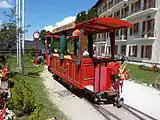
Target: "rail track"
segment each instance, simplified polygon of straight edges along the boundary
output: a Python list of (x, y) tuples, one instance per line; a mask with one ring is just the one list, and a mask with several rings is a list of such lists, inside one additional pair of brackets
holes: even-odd
[(91, 105), (107, 119), (105, 120), (159, 120), (149, 115), (134, 108), (128, 105), (123, 103), (121, 108), (118, 108), (111, 105), (100, 105), (94, 104), (88, 100), (84, 98), (85, 100), (86, 101)]

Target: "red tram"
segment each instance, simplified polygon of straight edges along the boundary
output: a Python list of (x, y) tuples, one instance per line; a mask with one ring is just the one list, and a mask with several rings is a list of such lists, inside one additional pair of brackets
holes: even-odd
[[(70, 84), (82, 90), (86, 89), (90, 91), (95, 95), (94, 99), (98, 102), (112, 101), (116, 106), (121, 101), (119, 92), (120, 82), (127, 74), (119, 75), (120, 80), (116, 77), (119, 73), (119, 70), (125, 59), (115, 59), (114, 55), (115, 51), (115, 32), (116, 30), (130, 27), (134, 27), (126, 21), (112, 18), (95, 18), (78, 24), (72, 23), (66, 25), (55, 29), (51, 33), (46, 35), (46, 64), (51, 72), (55, 75), (61, 78)], [(102, 33), (106, 33), (107, 31), (110, 35), (111, 54), (111, 58), (102, 58), (94, 56), (93, 45), (93, 35)], [(73, 38), (74, 47), (73, 48), (74, 54), (68, 53), (67, 48), (67, 39)], [(59, 52), (53, 50), (55, 49), (53, 46), (58, 39), (60, 43), (59, 48), (60, 48)], [(83, 55), (85, 48), (85, 42), (86, 38), (88, 41), (88, 55)]]

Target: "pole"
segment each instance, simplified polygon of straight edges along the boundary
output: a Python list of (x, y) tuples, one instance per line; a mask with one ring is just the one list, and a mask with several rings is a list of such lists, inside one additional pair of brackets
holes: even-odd
[(25, 2), (24, 4), (25, 0), (22, 0), (22, 33), (23, 31), (22, 36), (22, 71), (24, 74), (24, 48), (25, 50), (24, 46), (25, 34), (25, 18), (24, 11), (25, 7), (24, 9)]
[[(22, 72), (21, 59), (21, 32), (19, 32), (19, 71)], [(21, 0), (19, 0), (19, 28), (21, 28)]]
[(17, 66), (19, 66), (19, 48), (18, 50), (19, 46), (19, 39), (18, 30), (19, 26), (18, 21), (19, 23), (19, 17), (18, 19), (19, 15), (18, 13), (20, 12), (18, 12), (19, 8), (18, 9), (19, 3), (18, 5), (18, 0), (16, 0), (16, 44), (17, 50), (16, 48), (17, 52)]
[(36, 39), (36, 65), (38, 65), (38, 39)]
[(23, 38), (22, 43), (22, 47), (23, 51), (22, 49), (23, 53), (24, 55), (24, 47), (25, 33), (25, 18), (24, 11), (25, 7), (24, 6), (25, 2), (24, 4), (25, 0), (22, 0), (22, 29), (23, 33), (22, 37), (23, 35), (22, 40)]

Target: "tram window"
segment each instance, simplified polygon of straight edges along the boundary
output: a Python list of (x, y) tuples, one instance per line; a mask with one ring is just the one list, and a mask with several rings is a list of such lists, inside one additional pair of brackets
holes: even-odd
[(84, 50), (88, 52), (88, 38), (89, 37), (85, 36), (84, 43)]
[(73, 38), (69, 38), (68, 40), (67, 38), (67, 53), (72, 54), (74, 54), (74, 39)]
[(60, 43), (57, 39), (57, 42), (55, 39), (53, 46), (53, 53), (60, 53)]

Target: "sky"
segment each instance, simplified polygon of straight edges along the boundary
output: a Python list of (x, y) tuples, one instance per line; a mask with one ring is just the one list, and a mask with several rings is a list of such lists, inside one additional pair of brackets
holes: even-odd
[[(28, 30), (25, 35), (26, 39), (32, 39), (33, 32), (37, 30), (40, 31), (43, 29), (50, 30), (51, 30), (55, 27), (74, 21), (76, 17), (76, 14), (82, 11), (83, 10), (87, 10), (93, 6), (96, 2), (98, 0), (25, 0), (25, 25), (31, 25), (31, 26)], [(8, 11), (11, 7), (15, 6), (15, 0), (0, 0), (0, 25), (3, 21), (5, 21), (8, 19), (2, 14), (1, 13), (4, 11)]]

